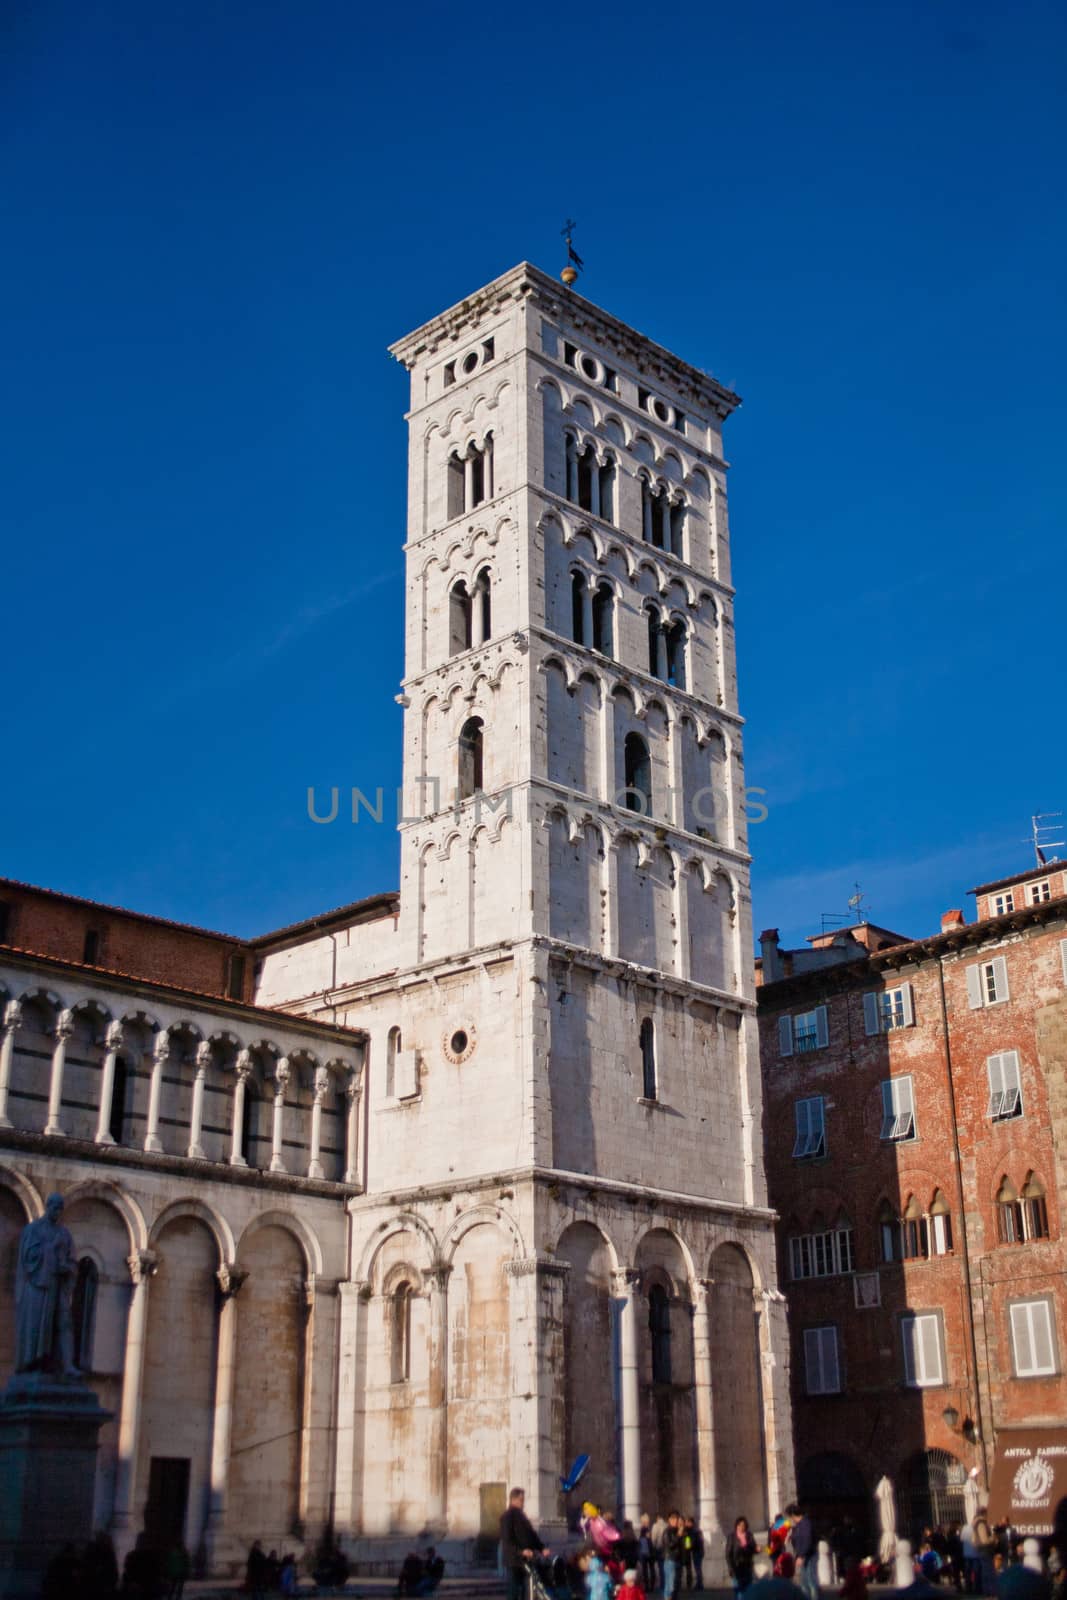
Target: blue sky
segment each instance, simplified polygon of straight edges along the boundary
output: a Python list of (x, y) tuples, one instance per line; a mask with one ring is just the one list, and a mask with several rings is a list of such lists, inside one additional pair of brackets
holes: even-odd
[(6, 680), (0, 870), (12, 876), (238, 933), (258, 932), (397, 883), (396, 837), (386, 829), (307, 821), (307, 786), (396, 784), (399, 769), (406, 379), (385, 345), (523, 258), (558, 271), (561, 219), (576, 216), (588, 297), (741, 391), (745, 404), (728, 425), (740, 677), (749, 782), (767, 789), (768, 821), (753, 829), (755, 921), (798, 941), (861, 882), (874, 919), (918, 935), (975, 881), (1026, 867), (1029, 813), (1067, 807), (1063, 746), (1064, 110), (1067, 20), (1054, 4), (782, 4), (503, 8), (162, 0), (156, 5), (16, 2), (6, 10), (0, 84), (5, 334), (0, 346)]

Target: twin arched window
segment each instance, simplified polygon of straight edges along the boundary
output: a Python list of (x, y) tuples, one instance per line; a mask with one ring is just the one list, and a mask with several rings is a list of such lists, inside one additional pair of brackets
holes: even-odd
[(477, 575), (471, 589), (462, 578), (449, 590), (449, 654), (455, 655), (484, 643), (491, 637), (491, 575), (488, 568), (483, 568)]
[(493, 497), (493, 438), (490, 432), (481, 447), (471, 443), (462, 456), (457, 450), (449, 457), (447, 487), (447, 516), (449, 520), (464, 514)]
[(686, 645), (687, 641), (685, 624), (679, 619), (670, 620), (663, 615), (657, 606), (650, 604), (646, 606), (648, 633), (649, 669), (651, 674), (677, 688), (683, 689), (687, 688), (686, 659)]
[(1001, 1243), (1023, 1243), (1050, 1237), (1044, 1185), (1030, 1172), (1020, 1196), (1007, 1176), (1003, 1178), (996, 1197), (998, 1228), (998, 1236)]
[(598, 462), (592, 443), (581, 445), (570, 432), (566, 436), (566, 498), (602, 520), (613, 522), (615, 513), (615, 484), (616, 464), (613, 456), (607, 455), (603, 462)]
[(609, 582), (603, 580), (591, 592), (583, 572), (573, 571), (572, 576), (572, 636), (575, 642), (609, 657), (614, 655), (614, 593)]
[(642, 538), (655, 548), (668, 551), (680, 559), (684, 559), (684, 541), (685, 507), (683, 502), (672, 502), (665, 486), (654, 487), (647, 478), (642, 477)]

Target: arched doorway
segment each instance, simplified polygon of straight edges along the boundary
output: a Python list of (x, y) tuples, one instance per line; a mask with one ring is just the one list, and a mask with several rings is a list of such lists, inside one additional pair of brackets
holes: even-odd
[[(860, 1468), (850, 1456), (841, 1452), (829, 1451), (810, 1456), (799, 1466), (797, 1479), (798, 1499), (809, 1511), (820, 1535), (835, 1530), (845, 1536), (838, 1541), (843, 1551), (852, 1541), (866, 1550), (870, 1545), (872, 1526), (873, 1500)], [(851, 1532), (855, 1540), (847, 1538)]]
[(898, 1497), (903, 1531), (914, 1539), (925, 1527), (965, 1522), (964, 1488), (966, 1481), (966, 1469), (956, 1458), (944, 1450), (933, 1449), (913, 1455), (901, 1469)]

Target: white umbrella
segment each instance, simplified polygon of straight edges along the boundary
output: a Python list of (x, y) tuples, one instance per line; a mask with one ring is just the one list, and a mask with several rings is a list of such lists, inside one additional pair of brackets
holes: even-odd
[(896, 1536), (897, 1516), (894, 1489), (892, 1482), (887, 1476), (883, 1476), (877, 1484), (874, 1497), (878, 1507), (880, 1536), (879, 1543), (879, 1560), (886, 1565), (893, 1560), (896, 1549), (897, 1540)]
[(979, 1509), (979, 1490), (976, 1475), (972, 1472), (967, 1477), (964, 1487), (964, 1498), (965, 1518), (968, 1523), (973, 1524)]

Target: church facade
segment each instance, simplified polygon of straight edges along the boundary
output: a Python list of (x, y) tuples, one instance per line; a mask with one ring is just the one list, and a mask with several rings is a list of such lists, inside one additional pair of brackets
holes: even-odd
[[(551, 1531), (566, 1518), (558, 1477), (579, 1452), (592, 1457), (583, 1492), (626, 1518), (678, 1504), (713, 1534), (742, 1510), (759, 1526), (793, 1494), (785, 1318), (764, 1178), (740, 716), (737, 706), (722, 428), (737, 396), (525, 263), (392, 347), (411, 375), (400, 891), (202, 957), (225, 970), (211, 996), (180, 990), (193, 949), (156, 974), (75, 961), (6, 932), (8, 1128), (0, 1132), (8, 1232), (58, 1187), (76, 1242), (97, 1264), (92, 1372), (115, 1419), (101, 1451), (100, 1519), (126, 1534), (153, 1520), (167, 1480), (184, 1481), (185, 1539), (223, 1567), (251, 1537), (312, 1543), (325, 1527), (366, 1558), (418, 1535), (491, 1543), (509, 1484), (525, 1484), (528, 1511)], [(76, 1071), (54, 1066), (63, 1027)], [(118, 1061), (128, 1121), (114, 1116)]]

